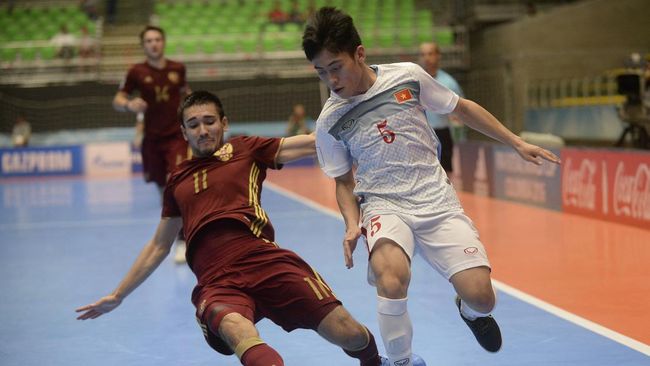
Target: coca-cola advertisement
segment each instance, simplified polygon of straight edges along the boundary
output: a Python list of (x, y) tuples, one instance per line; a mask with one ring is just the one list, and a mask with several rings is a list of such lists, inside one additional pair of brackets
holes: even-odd
[(565, 212), (581, 214), (640, 227), (650, 230), (650, 154), (641, 152), (620, 152), (586, 149), (562, 149), (562, 207)]
[(650, 230), (650, 153), (618, 153), (606, 155), (609, 198), (605, 214), (620, 222), (639, 226)]

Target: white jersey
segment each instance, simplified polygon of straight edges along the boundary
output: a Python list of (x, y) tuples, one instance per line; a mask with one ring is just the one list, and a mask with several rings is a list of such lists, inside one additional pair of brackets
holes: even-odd
[(333, 93), (326, 103), (316, 123), (316, 146), (320, 165), (325, 174), (334, 178), (346, 173), (356, 165), (354, 194), (359, 197), (364, 216), (392, 212), (407, 213), (413, 215), (434, 213), (461, 208), (454, 190), (438, 160), (438, 140), (428, 123), (424, 112), (425, 108), (435, 113), (447, 114), (453, 111), (459, 99), (458, 95), (437, 82), (419, 66), (413, 63), (397, 63), (371, 66), (377, 74), (377, 79), (368, 92), (345, 100)]

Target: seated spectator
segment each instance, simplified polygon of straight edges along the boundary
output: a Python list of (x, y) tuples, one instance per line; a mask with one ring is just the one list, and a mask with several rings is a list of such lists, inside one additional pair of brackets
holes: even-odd
[(282, 10), (281, 3), (280, 1), (275, 1), (273, 7), (269, 13), (268, 18), (271, 23), (280, 24), (284, 24), (287, 20), (288, 17), (286, 13)]
[(57, 57), (65, 59), (70, 59), (74, 57), (75, 52), (75, 48), (77, 44), (77, 39), (73, 34), (69, 33), (66, 25), (62, 25), (59, 32), (52, 38), (50, 42), (55, 46), (58, 47)]
[(306, 134), (310, 133), (306, 123), (306, 115), (304, 106), (301, 104), (295, 104), (293, 108), (292, 114), (289, 116), (288, 121), (286, 135), (289, 136), (293, 136), (301, 134)]
[(87, 27), (83, 26), (81, 29), (81, 35), (78, 42), (78, 53), (81, 58), (88, 58), (95, 57), (97, 52), (95, 39), (90, 35)]
[(17, 118), (15, 123), (13, 127), (11, 140), (14, 147), (24, 147), (28, 145), (31, 135), (31, 126), (24, 115), (20, 114)]

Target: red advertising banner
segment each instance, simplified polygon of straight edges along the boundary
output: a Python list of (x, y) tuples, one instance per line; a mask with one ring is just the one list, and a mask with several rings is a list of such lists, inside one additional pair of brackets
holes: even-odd
[(564, 212), (574, 213), (650, 229), (650, 153), (636, 152), (618, 152), (598, 150), (578, 149), (563, 149), (561, 153), (562, 157), (562, 207)]

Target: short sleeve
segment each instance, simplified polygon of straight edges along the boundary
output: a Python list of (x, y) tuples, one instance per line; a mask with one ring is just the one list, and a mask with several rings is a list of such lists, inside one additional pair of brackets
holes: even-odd
[(326, 175), (332, 178), (336, 178), (345, 174), (351, 170), (352, 166), (352, 159), (348, 149), (346, 147), (341, 141), (338, 141), (323, 128), (316, 128), (316, 149), (320, 167)]
[(175, 198), (174, 195), (174, 189), (177, 186), (170, 181), (165, 187), (163, 194), (162, 210), (161, 217), (177, 217), (181, 216), (181, 213)]
[(243, 137), (242, 140), (249, 148), (255, 160), (271, 169), (277, 169), (281, 168), (281, 165), (276, 164), (276, 160), (282, 138), (255, 137), (250, 136), (248, 137)]
[(412, 75), (420, 84), (420, 102), (429, 111), (440, 114), (447, 114), (452, 112), (455, 108), (459, 100), (459, 96), (451, 90), (438, 82), (423, 69), (419, 65), (413, 64), (410, 68)]
[(131, 94), (136, 88), (137, 90), (137, 73), (135, 69), (136, 68), (131, 68), (127, 74), (125, 79), (124, 79), (120, 85), (119, 90), (119, 91), (124, 92), (127, 94)]

